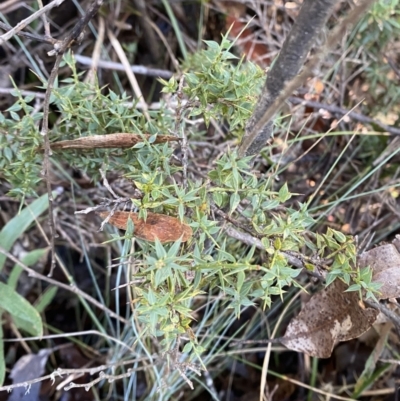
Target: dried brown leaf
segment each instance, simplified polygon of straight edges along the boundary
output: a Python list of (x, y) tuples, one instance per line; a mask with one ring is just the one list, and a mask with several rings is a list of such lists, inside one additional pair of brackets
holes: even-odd
[(359, 267), (365, 267), (370, 266), (373, 271), (372, 281), (382, 283), (382, 286), (379, 290), (380, 294), (377, 295), (377, 298), (382, 299), (395, 298), (400, 297), (400, 255), (399, 251), (400, 247), (400, 239), (396, 238), (392, 243), (379, 246), (361, 254), (358, 259)]
[(311, 299), (304, 307), (297, 317), (291, 321), (281, 342), (288, 348), (299, 352), (303, 352), (311, 356), (322, 358), (326, 358), (330, 357), (334, 346), (337, 342), (350, 340), (358, 337), (372, 326), (378, 314), (377, 310), (370, 308), (365, 308), (360, 302), (358, 292), (344, 292), (347, 287), (342, 281), (337, 280), (323, 290), (314, 295)]
[[(147, 141), (151, 135), (149, 134), (119, 133), (112, 133), (114, 134), (96, 135), (83, 137), (72, 140), (67, 140), (56, 142), (50, 144), (52, 149), (83, 149), (106, 148), (129, 148), (143, 141), (144, 137)], [(169, 135), (156, 136), (154, 143), (156, 144), (179, 140), (179, 138)]]
[[(192, 231), (191, 227), (184, 223), (181, 223), (179, 219), (167, 215), (148, 212), (146, 220), (139, 218), (138, 213), (119, 211), (115, 211), (108, 221), (111, 224), (120, 229), (126, 230), (129, 217), (130, 217), (134, 225), (134, 234), (137, 238), (148, 241), (155, 241), (157, 237), (161, 243), (172, 242), (176, 241), (182, 237), (182, 242), (188, 241), (192, 236)], [(99, 212), (99, 214), (102, 218), (106, 218), (109, 214), (109, 212)]]

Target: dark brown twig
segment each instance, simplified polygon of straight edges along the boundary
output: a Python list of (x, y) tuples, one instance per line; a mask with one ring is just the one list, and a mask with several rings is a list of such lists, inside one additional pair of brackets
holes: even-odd
[[(45, 37), (30, 33), (21, 30), (15, 33), (17, 35), (29, 39), (54, 45), (59, 42), (58, 40), (51, 37)], [(2, 22), (0, 22), (0, 29), (7, 30), (5, 31), (9, 31), (13, 28), (11, 26)]]
[(53, 0), (53, 1), (37, 11), (31, 15), (27, 18), (21, 21), (14, 27), (4, 34), (0, 36), (0, 45), (9, 40), (28, 25), (35, 20), (45, 13), (51, 10), (52, 8), (57, 7), (62, 4), (66, 0)]
[[(182, 76), (179, 82), (177, 93), (176, 93), (178, 105), (176, 111), (175, 134), (181, 138), (181, 143), (182, 157), (181, 159), (183, 171), (183, 188), (187, 188), (188, 183), (187, 179), (188, 157), (188, 144), (187, 137), (181, 124), (182, 116), (184, 112), (185, 108), (182, 104), (183, 92), (184, 76)], [(181, 135), (179, 135), (179, 131), (181, 131)]]
[(93, 0), (89, 6), (85, 14), (77, 23), (73, 28), (71, 32), (67, 37), (54, 47), (54, 53), (57, 55), (55, 63), (48, 80), (43, 107), (43, 116), (41, 134), (44, 138), (44, 153), (43, 174), (46, 179), (47, 189), (49, 200), (49, 208), (51, 239), (51, 267), (49, 275), (50, 277), (52, 275), (55, 265), (55, 248), (54, 241), (56, 234), (55, 225), (53, 215), (53, 199), (49, 174), (50, 166), (50, 158), (51, 154), (50, 142), (48, 133), (49, 129), (48, 125), (49, 115), (50, 99), (55, 80), (58, 74), (58, 70), (63, 56), (67, 49), (71, 47), (75, 42), (79, 40), (84, 30), (89, 22), (97, 12), (102, 4), (104, 0)]
[(395, 313), (383, 304), (375, 302), (375, 301), (369, 299), (364, 301), (367, 305), (383, 313), (394, 325), (396, 329), (398, 336), (400, 336), (400, 316)]
[(330, 105), (318, 102), (306, 100), (299, 98), (293, 97), (289, 97), (289, 101), (294, 104), (301, 104), (312, 108), (319, 109), (323, 109), (333, 114), (341, 115), (341, 116), (345, 115), (354, 120), (363, 123), (376, 125), (393, 135), (400, 135), (400, 128), (389, 126), (376, 119), (373, 119), (362, 114), (349, 110), (344, 109), (334, 105)]
[[(247, 245), (251, 246), (255, 246), (256, 248), (261, 250), (265, 250), (265, 246), (263, 244), (259, 239), (252, 236), (251, 235), (237, 230), (232, 227), (224, 227), (223, 229), (227, 235), (242, 242)], [(282, 255), (284, 255), (287, 260), (291, 265), (300, 269), (304, 269), (304, 265), (299, 258), (288, 253), (284, 251), (281, 251)]]
[(396, 75), (398, 79), (399, 81), (400, 79), (400, 71), (397, 67), (395, 63), (392, 59), (392, 58), (387, 55), (385, 55), (385, 57), (387, 60), (389, 65), (392, 69), (393, 71)]
[[(216, 206), (212, 201), (210, 207), (215, 214), (216, 214), (220, 216), (224, 219), (243, 231), (247, 232), (250, 235), (255, 238), (258, 238), (258, 235), (255, 233), (245, 225), (240, 223), (236, 220), (234, 219), (222, 210)], [(250, 223), (250, 221), (247, 222)]]

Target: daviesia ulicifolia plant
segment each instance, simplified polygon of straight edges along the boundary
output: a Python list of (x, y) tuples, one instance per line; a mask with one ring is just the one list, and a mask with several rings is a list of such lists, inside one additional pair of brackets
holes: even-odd
[[(192, 332), (194, 302), (200, 293), (225, 293), (228, 307), (239, 317), (242, 308), (258, 303), (269, 308), (273, 296), (282, 295), (288, 287), (301, 284), (295, 280), (303, 270), (288, 263), (287, 255), (297, 255), (305, 269), (313, 267), (313, 260), (324, 260), (328, 269), (328, 283), (339, 277), (348, 283), (357, 273), (354, 269), (356, 250), (351, 238), (333, 230), (321, 235), (308, 230), (313, 221), (308, 213), (306, 204), (289, 203), (293, 195), (286, 184), (277, 185), (272, 174), (256, 174), (252, 172), (250, 158), (238, 158), (234, 149), (227, 147), (198, 171), (195, 159), (196, 151), (187, 160), (187, 166), (174, 162), (174, 142), (158, 143), (162, 135), (186, 136), (189, 147), (208, 140), (202, 123), (188, 124), (201, 116), (206, 125), (216, 121), (227, 125), (226, 139), (235, 144), (242, 134), (265, 78), (264, 72), (252, 63), (237, 59), (230, 51), (231, 43), (224, 37), (220, 45), (209, 40), (206, 49), (190, 57), (184, 66), (183, 84), (179, 90), (180, 76), (161, 83), (166, 97), (174, 97), (179, 89), (178, 109), (170, 110), (167, 100), (159, 110), (149, 110), (149, 120), (138, 109), (129, 106), (127, 94), (118, 95), (110, 90), (83, 82), (75, 66), (73, 55), (69, 53), (63, 58), (72, 75), (60, 81), (52, 95), (52, 107), (59, 112), (51, 133), (51, 142), (74, 141), (81, 137), (122, 133), (146, 133), (142, 140), (129, 148), (99, 149), (54, 149), (52, 159), (83, 171), (96, 182), (100, 179), (99, 169), (116, 172), (130, 180), (141, 193), (140, 199), (131, 199), (139, 214), (133, 215), (137, 225), (153, 214), (175, 217), (191, 234), (182, 242), (163, 243), (156, 238), (137, 235), (133, 258), (140, 262), (134, 278), (140, 282), (129, 287), (135, 301), (133, 310), (148, 335), (157, 336), (163, 349), (169, 351), (178, 337), (188, 334), (184, 350), (192, 357), (199, 357), (204, 348)], [(37, 122), (42, 118), (42, 113), (33, 111), (33, 96), (24, 96), (16, 89), (17, 102), (4, 113), (0, 113), (0, 166), (2, 178), (11, 186), (10, 195), (22, 197), (34, 195), (43, 189), (41, 173), (43, 154), (37, 150), (43, 146)], [(227, 224), (255, 239), (253, 244), (235, 239), (225, 229)], [(131, 218), (127, 225), (129, 242), (135, 237), (135, 225)]]

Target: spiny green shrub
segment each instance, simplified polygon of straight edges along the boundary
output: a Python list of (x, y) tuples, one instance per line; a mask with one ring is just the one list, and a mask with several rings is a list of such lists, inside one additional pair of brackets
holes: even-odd
[[(194, 234), (190, 242), (167, 244), (145, 242), (138, 239), (133, 257), (139, 262), (135, 276), (141, 283), (131, 287), (136, 301), (134, 310), (149, 335), (160, 337), (164, 350), (170, 349), (179, 335), (190, 333), (184, 351), (198, 357), (203, 350), (191, 333), (192, 305), (197, 295), (205, 292), (223, 291), (229, 299), (228, 306), (239, 316), (241, 309), (257, 302), (269, 308), (273, 296), (281, 296), (289, 285), (302, 286), (296, 279), (303, 270), (288, 263), (288, 257), (296, 257), (306, 270), (317, 268), (328, 272), (327, 283), (339, 278), (349, 284), (356, 283), (352, 290), (366, 289), (370, 297), (376, 289), (367, 271), (359, 272), (355, 267), (356, 250), (352, 239), (333, 229), (322, 235), (308, 230), (313, 220), (308, 213), (306, 204), (288, 207), (285, 203), (293, 196), (285, 183), (277, 189), (273, 177), (257, 176), (251, 171), (250, 158), (238, 159), (236, 152), (228, 149), (221, 157), (210, 161), (206, 176), (189, 174), (186, 181), (182, 179), (183, 167), (171, 162), (173, 150), (171, 144), (157, 145), (150, 139), (129, 149), (65, 150), (53, 152), (52, 158), (84, 171), (97, 181), (99, 169), (118, 172), (131, 180), (142, 193), (142, 198), (131, 200), (144, 216), (149, 211), (177, 216), (192, 226)], [(201, 126), (188, 127), (187, 120), (199, 115), (206, 121), (225, 119), (236, 136), (240, 136), (251, 113), (265, 74), (255, 65), (239, 61), (234, 65), (229, 42), (224, 38), (221, 44), (207, 42), (207, 49), (191, 57), (187, 63), (183, 82), (173, 78), (164, 84), (163, 91), (177, 97), (178, 108), (174, 113), (166, 107), (149, 112), (149, 120), (131, 104), (125, 94), (120, 96), (106, 89), (84, 83), (76, 70), (72, 54), (66, 54), (64, 61), (71, 69), (71, 77), (61, 80), (54, 90), (51, 97), (52, 114), (51, 141), (118, 132), (146, 132), (155, 135), (172, 132), (179, 136), (185, 131), (190, 145), (191, 135), (202, 135)], [(17, 102), (0, 116), (0, 166), (3, 176), (12, 186), (10, 193), (15, 196), (32, 195), (38, 190), (43, 162), (42, 139), (37, 126), (43, 113), (33, 113), (32, 97), (23, 97), (16, 88)], [(237, 231), (251, 235), (253, 243), (242, 243), (231, 236), (219, 219), (236, 226)], [(129, 226), (127, 239), (131, 240), (134, 227)]]

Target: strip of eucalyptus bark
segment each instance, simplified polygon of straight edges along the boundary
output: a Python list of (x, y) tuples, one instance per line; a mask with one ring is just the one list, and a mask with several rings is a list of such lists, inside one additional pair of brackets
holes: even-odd
[(347, 28), (357, 22), (372, 4), (376, 0), (364, 0), (350, 12), (332, 32), (325, 44), (315, 54), (299, 76), (298, 75), (314, 42), (319, 38), (333, 7), (339, 0), (305, 0), (295, 23), (285, 42), (279, 55), (268, 74), (265, 85), (255, 110), (247, 125), (245, 134), (239, 147), (238, 153), (240, 157), (258, 154), (272, 134), (273, 123), (272, 119), (282, 106), (285, 100), (312, 75), (313, 70), (327, 52), (343, 35)]
[[(145, 140), (144, 139), (148, 140), (151, 136), (150, 134), (119, 133), (112, 133), (114, 134), (94, 135), (78, 138), (77, 139), (54, 142), (50, 144), (51, 149), (87, 149), (91, 150), (99, 148), (129, 148)], [(178, 141), (179, 138), (169, 135), (161, 135), (156, 137), (153, 143), (158, 144), (173, 141)]]

